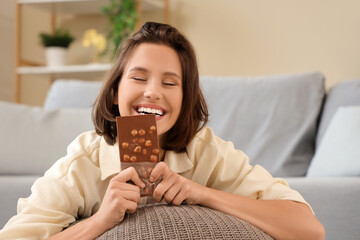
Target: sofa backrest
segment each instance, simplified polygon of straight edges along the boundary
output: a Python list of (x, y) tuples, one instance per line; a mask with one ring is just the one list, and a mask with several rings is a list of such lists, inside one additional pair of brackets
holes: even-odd
[(42, 175), (55, 161), (64, 156), (68, 145), (82, 132), (94, 129), (91, 119), (90, 113), (91, 109), (70, 109), (44, 110), (43, 108), (5, 102), (0, 102), (0, 175)]
[(59, 79), (54, 81), (49, 90), (46, 97), (43, 108), (46, 110), (53, 110), (63, 108), (91, 108), (101, 88), (102, 83), (98, 81), (88, 81), (68, 79)]
[[(324, 77), (321, 73), (313, 73), (247, 78), (241, 77), (229, 77), (201, 76), (200, 83), (209, 107), (210, 115), (210, 121), (208, 125), (213, 129), (216, 134), (225, 140), (232, 141), (236, 148), (240, 149), (249, 155), (251, 164), (259, 164), (266, 168), (272, 174), (277, 177), (304, 176), (314, 154), (314, 149), (317, 123), (325, 94)], [(87, 108), (93, 104), (101, 87), (101, 82), (90, 82), (75, 80), (56, 80), (52, 86), (45, 102), (44, 109), (55, 109), (72, 107)]]
[(243, 150), (249, 156), (251, 164), (259, 164), (267, 169), (272, 175), (277, 177), (304, 176), (314, 154), (314, 147), (318, 120), (325, 94), (324, 77), (320, 72), (300, 74), (250, 78), (236, 77), (201, 77), (201, 84), (209, 107), (210, 115), (209, 125), (217, 135), (226, 140), (232, 141), (236, 148)]

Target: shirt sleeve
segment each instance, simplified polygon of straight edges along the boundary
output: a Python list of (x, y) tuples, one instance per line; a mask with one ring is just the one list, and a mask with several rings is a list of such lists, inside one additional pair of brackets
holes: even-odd
[(61, 231), (78, 218), (90, 216), (97, 211), (103, 197), (102, 192), (98, 189), (104, 189), (106, 183), (99, 181), (100, 177), (100, 170), (94, 161), (89, 160), (97, 157), (90, 156), (88, 151), (82, 150), (82, 145), (79, 141), (75, 141), (68, 147), (68, 154), (63, 158), (59, 160), (46, 172), (44, 176), (36, 180), (31, 189), (31, 195), (27, 198), (19, 198), (17, 210), (18, 214), (11, 218), (5, 226), (0, 232), (0, 239), (45, 239)]
[(259, 165), (251, 166), (247, 155), (240, 150), (236, 150), (231, 142), (227, 142), (214, 135), (211, 129), (207, 128), (200, 133), (198, 137), (193, 142), (189, 149), (189, 158), (195, 158), (193, 174), (191, 178), (203, 185), (220, 190), (231, 193), (256, 199), (269, 200), (291, 200), (303, 203), (311, 207), (298, 192), (290, 188), (284, 179), (272, 177), (269, 172)]
[(8, 222), (0, 233), (0, 238), (4, 237), (4, 239), (44, 239), (59, 232), (70, 223), (74, 221), (77, 214), (79, 194), (75, 194), (73, 190), (69, 188), (60, 180), (48, 177), (42, 177), (37, 180), (32, 187), (32, 194), (27, 198), (21, 198), (18, 202), (18, 214), (12, 218)]

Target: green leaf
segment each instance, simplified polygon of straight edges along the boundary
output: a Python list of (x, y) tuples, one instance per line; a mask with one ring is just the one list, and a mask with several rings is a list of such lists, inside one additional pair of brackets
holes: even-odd
[(41, 42), (44, 47), (52, 47), (54, 46), (59, 47), (63, 47), (68, 48), (69, 46), (75, 39), (68, 31), (64, 29), (59, 28), (55, 30), (56, 31), (52, 34), (46, 33), (45, 32), (41, 32), (39, 35)]
[(102, 11), (103, 15), (108, 17), (110, 23), (110, 27), (109, 32), (107, 36), (108, 41), (113, 43), (112, 53), (115, 54), (117, 49), (122, 42), (128, 38), (130, 34), (134, 31), (135, 27), (138, 17), (136, 10), (136, 0), (110, 0), (110, 4), (102, 7)]

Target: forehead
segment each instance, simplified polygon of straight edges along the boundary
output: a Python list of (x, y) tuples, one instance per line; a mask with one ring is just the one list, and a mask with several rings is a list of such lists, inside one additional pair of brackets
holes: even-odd
[(172, 48), (168, 46), (159, 44), (149, 43), (143, 43), (135, 48), (128, 61), (125, 68), (125, 72), (127, 72), (131, 69), (135, 67), (141, 67), (149, 70), (156, 71), (171, 71), (176, 73), (181, 76), (182, 69), (180, 59), (176, 51)]

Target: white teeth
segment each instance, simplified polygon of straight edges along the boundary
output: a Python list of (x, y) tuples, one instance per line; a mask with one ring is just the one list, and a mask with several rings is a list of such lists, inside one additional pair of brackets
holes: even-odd
[(159, 109), (155, 109), (143, 107), (141, 107), (137, 109), (137, 113), (138, 112), (141, 114), (154, 114), (162, 116), (163, 115), (163, 111)]

